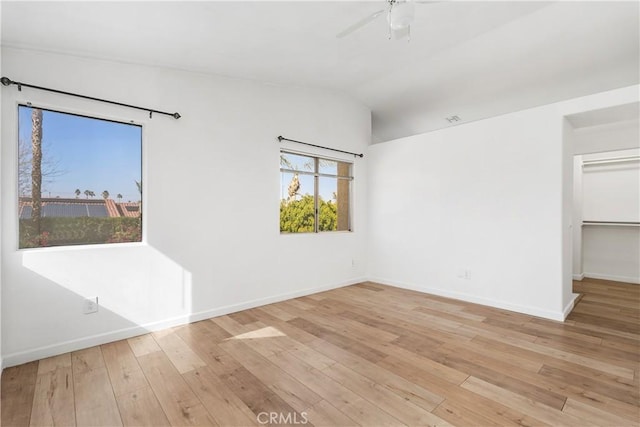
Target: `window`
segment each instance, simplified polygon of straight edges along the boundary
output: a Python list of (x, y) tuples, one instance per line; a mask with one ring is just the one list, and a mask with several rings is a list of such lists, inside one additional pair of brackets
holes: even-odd
[(280, 233), (289, 233), (320, 232), (335, 231), (351, 231), (350, 218), (350, 199), (352, 176), (352, 167), (351, 163), (282, 151), (280, 155), (281, 186), (280, 199)]
[(19, 248), (129, 242), (141, 242), (142, 232), (142, 126), (47, 110), (21, 104), (18, 108), (18, 188)]

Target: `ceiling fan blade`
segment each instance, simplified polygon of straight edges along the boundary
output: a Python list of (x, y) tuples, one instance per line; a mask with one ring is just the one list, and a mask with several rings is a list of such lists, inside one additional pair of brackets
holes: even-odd
[(387, 10), (380, 10), (375, 12), (363, 19), (348, 27), (344, 30), (336, 35), (337, 38), (342, 38), (348, 35), (364, 26), (373, 21)]

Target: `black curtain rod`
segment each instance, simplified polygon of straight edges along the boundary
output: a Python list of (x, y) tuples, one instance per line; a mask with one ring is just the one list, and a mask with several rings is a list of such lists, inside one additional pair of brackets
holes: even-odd
[(181, 116), (178, 112), (170, 113), (149, 108), (141, 107), (109, 100), (63, 91), (39, 86), (29, 84), (12, 80), (6, 77), (1, 77), (0, 82), (3, 86), (16, 85), (19, 91), (24, 87), (47, 91), (60, 94), (101, 102), (130, 108), (139, 110), (148, 111), (151, 119), (153, 113), (155, 113), (170, 116), (178, 120)]
[(277, 138), (279, 142), (286, 141), (297, 143), (301, 144), (318, 148), (320, 148), (333, 151), (353, 155), (353, 156), (363, 158), (365, 154), (359, 153), (361, 154), (341, 150), (322, 146), (304, 142), (286, 138), (282, 136), (278, 136)]

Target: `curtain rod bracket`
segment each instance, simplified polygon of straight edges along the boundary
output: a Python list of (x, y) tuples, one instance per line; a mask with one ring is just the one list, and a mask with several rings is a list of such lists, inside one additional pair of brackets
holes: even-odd
[(356, 157), (364, 158), (364, 154), (360, 153), (355, 153), (347, 151), (331, 148), (313, 144), (295, 140), (286, 138), (280, 135), (277, 138), (279, 142), (286, 141), (297, 143), (305, 145), (314, 147), (342, 153), (352, 155)]
[(153, 109), (146, 108), (114, 101), (73, 93), (45, 87), (38, 86), (12, 80), (5, 76), (0, 79), (0, 83), (5, 86), (16, 85), (19, 91), (22, 91), (22, 86), (26, 87), (46, 91), (64, 95), (76, 97), (110, 104), (139, 110), (148, 111), (151, 119), (153, 113), (163, 114), (172, 117), (177, 120), (182, 116), (178, 112), (170, 113)]

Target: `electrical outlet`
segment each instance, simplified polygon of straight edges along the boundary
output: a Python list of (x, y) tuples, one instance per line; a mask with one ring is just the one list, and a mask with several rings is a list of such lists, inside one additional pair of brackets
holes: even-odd
[(471, 280), (471, 271), (467, 269), (461, 268), (459, 269), (458, 270), (456, 276), (461, 279), (467, 280)]
[(93, 297), (89, 298), (86, 298), (83, 303), (83, 313), (86, 314), (96, 313), (98, 310), (98, 297)]

